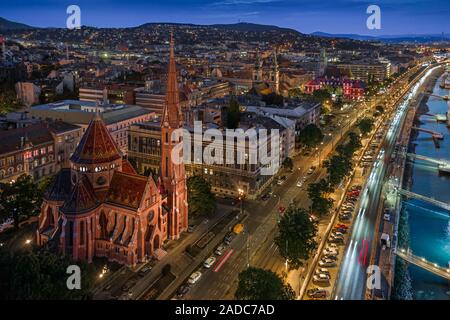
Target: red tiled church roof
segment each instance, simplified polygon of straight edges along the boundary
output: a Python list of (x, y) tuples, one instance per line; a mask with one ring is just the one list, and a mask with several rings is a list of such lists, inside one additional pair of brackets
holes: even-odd
[(106, 198), (106, 202), (112, 203), (131, 208), (138, 209), (145, 191), (146, 186), (148, 181), (145, 176), (136, 175), (123, 172), (116, 171), (113, 176), (110, 185), (107, 197)]
[(71, 158), (71, 161), (78, 164), (93, 164), (110, 162), (121, 158), (120, 152), (112, 138), (99, 114), (97, 114), (90, 123), (80, 142)]
[(64, 204), (61, 209), (65, 214), (82, 214), (86, 212), (90, 211), (96, 208), (100, 203), (95, 196), (94, 190), (88, 178), (83, 175), (77, 182), (73, 188), (71, 193), (68, 199)]
[(123, 159), (122, 162), (122, 172), (130, 174), (137, 175), (137, 173), (134, 168), (131, 164), (127, 159)]

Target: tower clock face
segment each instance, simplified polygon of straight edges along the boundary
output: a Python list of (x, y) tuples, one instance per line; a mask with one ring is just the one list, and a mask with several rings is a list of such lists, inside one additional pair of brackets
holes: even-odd
[(169, 125), (167, 121), (165, 121), (164, 124), (164, 126), (168, 127), (167, 126)]

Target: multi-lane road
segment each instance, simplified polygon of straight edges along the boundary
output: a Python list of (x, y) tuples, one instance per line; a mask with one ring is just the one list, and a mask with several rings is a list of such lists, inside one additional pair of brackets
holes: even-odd
[(391, 156), (395, 146), (395, 142), (402, 126), (410, 102), (416, 95), (424, 79), (432, 73), (427, 71), (421, 80), (411, 88), (408, 88), (408, 92), (403, 101), (401, 101), (395, 112), (391, 123), (388, 129), (381, 149), (375, 162), (371, 173), (361, 194), (359, 210), (355, 218), (351, 236), (342, 262), (338, 279), (333, 298), (339, 300), (357, 300), (365, 298), (365, 293), (367, 274), (366, 274), (368, 263), (359, 259), (362, 253), (371, 252), (373, 244), (374, 233), (376, 226), (377, 214), (379, 211), (381, 190), (383, 186), (387, 166), (390, 162)]

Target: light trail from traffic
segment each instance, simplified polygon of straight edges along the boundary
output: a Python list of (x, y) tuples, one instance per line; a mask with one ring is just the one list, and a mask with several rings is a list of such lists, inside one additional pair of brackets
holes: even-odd
[(390, 157), (395, 144), (395, 140), (400, 130), (402, 122), (407, 112), (409, 105), (426, 79), (437, 67), (434, 67), (426, 72), (422, 77), (409, 91), (405, 96), (399, 106), (383, 141), (384, 147), (380, 150), (364, 189), (360, 201), (360, 206), (352, 232), (350, 239), (350, 244), (347, 248), (344, 256), (335, 290), (335, 299), (340, 300), (363, 300), (365, 296), (366, 268), (365, 264), (360, 264), (358, 257), (359, 251), (358, 244), (362, 245), (364, 239), (370, 253), (373, 244), (372, 241), (374, 233), (378, 205), (386, 169)]

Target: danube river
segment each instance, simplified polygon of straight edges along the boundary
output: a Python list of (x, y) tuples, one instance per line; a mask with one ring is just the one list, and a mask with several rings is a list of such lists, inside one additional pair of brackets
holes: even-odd
[[(403, 217), (400, 222), (400, 236), (404, 236), (403, 245), (407, 244), (414, 254), (447, 268), (450, 261), (450, 213), (433, 205), (414, 200), (407, 200), (404, 204)], [(419, 299), (450, 299), (450, 288), (449, 281), (434, 275), (413, 265), (404, 265), (402, 272), (407, 274), (400, 275), (403, 282), (409, 282), (401, 285), (405, 291), (409, 291), (408, 298)], [(450, 176), (440, 176), (435, 165), (418, 160), (417, 159), (406, 173), (411, 175), (410, 184), (411, 191), (446, 202), (450, 202)], [(427, 115), (421, 115), (419, 127), (439, 132), (444, 135), (444, 140), (440, 142), (442, 148), (436, 148), (429, 134), (422, 132), (413, 135), (410, 148), (410, 152), (438, 159), (445, 159), (450, 161), (450, 130), (445, 123), (438, 123)], [(426, 104), (431, 114), (445, 114), (448, 109), (448, 103), (442, 99), (430, 96)], [(442, 78), (439, 78), (433, 89), (433, 94), (442, 96), (450, 94), (448, 89), (442, 89), (438, 86)]]

